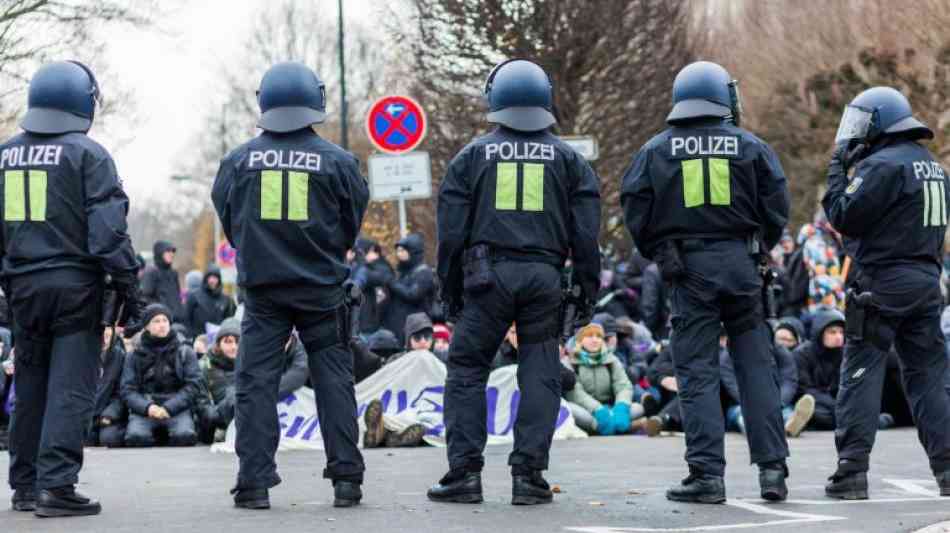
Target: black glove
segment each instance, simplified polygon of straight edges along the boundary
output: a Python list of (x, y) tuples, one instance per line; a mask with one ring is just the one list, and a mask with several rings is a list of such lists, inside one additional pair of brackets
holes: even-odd
[(117, 307), (122, 310), (118, 320), (118, 326), (125, 328), (125, 338), (130, 338), (143, 329), (145, 325), (141, 323), (143, 318), (145, 303), (140, 291), (138, 281), (134, 274), (114, 275), (111, 283), (118, 296)]
[(842, 176), (846, 176), (849, 168), (857, 161), (858, 161), (868, 148), (867, 144), (861, 143), (852, 146), (850, 142), (842, 142), (837, 144), (828, 167), (828, 176), (829, 180), (835, 177)]

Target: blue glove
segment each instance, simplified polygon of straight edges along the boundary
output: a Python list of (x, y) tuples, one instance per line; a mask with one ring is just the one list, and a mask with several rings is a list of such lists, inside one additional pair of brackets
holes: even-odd
[(616, 433), (620, 434), (629, 433), (631, 429), (631, 423), (630, 404), (623, 402), (618, 402), (613, 407), (611, 413), (613, 428)]
[(599, 434), (603, 436), (608, 436), (614, 434), (613, 420), (609, 406), (601, 406), (592, 413), (597, 423), (597, 429)]

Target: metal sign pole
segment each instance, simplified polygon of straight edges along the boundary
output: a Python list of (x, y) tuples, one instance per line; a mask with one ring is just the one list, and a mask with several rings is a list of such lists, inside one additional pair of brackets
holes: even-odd
[(405, 238), (407, 234), (406, 206), (406, 201), (404, 197), (400, 196), (398, 200), (399, 217), (400, 231), (400, 237)]

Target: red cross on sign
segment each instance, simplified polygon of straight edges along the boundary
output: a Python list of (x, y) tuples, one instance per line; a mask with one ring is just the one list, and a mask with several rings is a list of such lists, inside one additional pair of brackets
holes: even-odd
[(366, 121), (366, 128), (369, 138), (378, 149), (384, 152), (395, 154), (403, 153), (413, 150), (424, 138), (426, 131), (426, 118), (421, 106), (409, 97), (401, 96), (386, 96), (376, 101), (370, 108)]

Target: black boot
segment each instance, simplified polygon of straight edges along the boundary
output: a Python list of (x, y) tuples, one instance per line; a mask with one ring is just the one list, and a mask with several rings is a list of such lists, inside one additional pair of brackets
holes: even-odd
[(36, 511), (36, 493), (34, 489), (30, 488), (24, 488), (22, 489), (16, 489), (11, 499), (12, 507), (13, 511), (30, 512)]
[(95, 515), (101, 512), (101, 504), (76, 492), (73, 486), (40, 490), (36, 502), (35, 515), (39, 517), (62, 517)]
[(533, 471), (529, 474), (521, 473), (513, 473), (512, 496), (511, 505), (533, 505), (551, 503), (553, 500), (553, 494), (548, 483), (544, 479), (541, 475), (540, 471)]
[(266, 509), (270, 509), (270, 505), (268, 489), (241, 489), (235, 488), (230, 491), (234, 496), (234, 507), (255, 510)]
[(788, 470), (786, 465), (780, 461), (776, 463), (760, 464), (759, 479), (761, 496), (764, 500), (771, 501), (783, 501), (787, 499), (788, 491), (785, 479), (788, 477)]
[(680, 485), (675, 486), (666, 491), (667, 500), (682, 502), (716, 504), (725, 502), (726, 498), (723, 477), (703, 473), (691, 467), (689, 476), (682, 481)]
[(939, 487), (941, 496), (950, 496), (950, 469), (940, 473), (935, 476)]
[(826, 496), (837, 499), (848, 500), (864, 500), (868, 499), (868, 484), (866, 472), (850, 471), (843, 471), (839, 466), (839, 470), (831, 477), (825, 487)]
[(339, 480), (333, 482), (334, 488), (334, 493), (335, 497), (333, 507), (350, 507), (358, 505), (361, 501), (362, 495), (360, 484), (352, 481), (348, 481)]
[(481, 503), (483, 500), (481, 478), (481, 472), (451, 471), (440, 480), (438, 484), (430, 488), (426, 494), (431, 501), (450, 503)]

